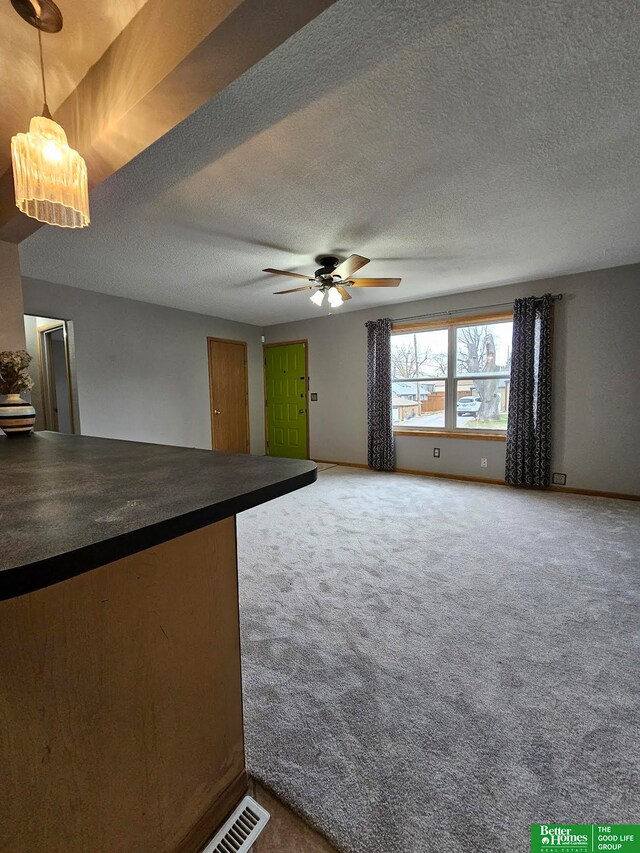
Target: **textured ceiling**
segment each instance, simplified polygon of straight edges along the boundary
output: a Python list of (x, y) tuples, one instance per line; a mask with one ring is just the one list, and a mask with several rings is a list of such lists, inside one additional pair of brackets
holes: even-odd
[[(80, 0), (57, 0), (64, 19), (62, 30), (56, 34), (43, 34), (43, 50), (49, 106), (53, 113), (74, 89), (111, 43), (144, 4), (147, 0), (101, 0), (97, 3)], [(2, 0), (0, 7), (0, 31), (2, 38), (0, 50), (0, 90), (2, 94), (2, 108), (0, 112), (0, 173), (5, 171), (10, 161), (10, 139), (17, 132), (27, 132), (31, 116), (40, 112), (42, 105), (42, 93), (39, 63), (37, 31), (21, 19), (8, 0)]]
[(374, 259), (365, 274), (403, 276), (399, 290), (358, 290), (343, 311), (520, 280), (640, 261), (640, 7), (636, 0), (341, 0), (95, 191), (92, 196), (93, 226), (79, 233), (43, 228), (20, 246), (24, 275), (263, 325), (321, 314), (304, 293), (275, 298), (271, 293), (295, 283), (259, 273), (265, 265), (310, 273), (316, 254), (358, 252)]

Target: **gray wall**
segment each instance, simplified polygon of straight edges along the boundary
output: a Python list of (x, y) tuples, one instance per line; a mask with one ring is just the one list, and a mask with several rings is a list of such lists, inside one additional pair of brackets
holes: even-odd
[[(399, 318), (423, 313), (476, 308), (545, 292), (564, 293), (564, 300), (556, 304), (554, 350), (554, 433), (553, 470), (566, 473), (568, 487), (639, 494), (640, 490), (640, 264), (453, 295), (377, 309), (321, 316), (315, 319), (269, 327), (265, 330), (266, 342), (309, 339), (310, 390), (318, 393), (318, 401), (310, 403), (310, 452), (314, 459), (366, 463), (367, 453), (366, 394), (366, 320), (381, 317)], [(398, 468), (503, 479), (505, 444), (498, 441), (405, 436), (396, 438)], [(433, 447), (441, 447), (441, 458), (433, 458)], [(488, 468), (479, 467), (482, 456), (488, 458)]]
[(22, 280), (25, 313), (73, 320), (79, 408), (83, 434), (201, 448), (211, 448), (207, 340), (207, 336), (247, 341), (248, 358), (251, 452), (264, 453), (264, 416), (261, 331), (258, 327), (26, 278)]

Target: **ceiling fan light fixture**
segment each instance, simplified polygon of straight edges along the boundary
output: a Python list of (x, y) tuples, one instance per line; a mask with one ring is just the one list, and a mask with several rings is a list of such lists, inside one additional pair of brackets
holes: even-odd
[(315, 259), (324, 265), (316, 271), (313, 277), (308, 277), (303, 274), (269, 267), (262, 272), (282, 276), (292, 277), (309, 282), (304, 286), (284, 290), (276, 291), (274, 295), (290, 294), (305, 291), (315, 291), (310, 298), (317, 307), (322, 307), (326, 294), (330, 308), (340, 307), (343, 303), (352, 299), (349, 289), (359, 287), (399, 287), (401, 278), (369, 278), (351, 279), (352, 273), (369, 263), (369, 259), (352, 253), (344, 262), (338, 263), (338, 258), (331, 256), (320, 256)]
[(11, 148), (16, 205), (21, 212), (39, 221), (60, 227), (77, 228), (88, 226), (90, 221), (87, 170), (85, 161), (79, 153), (69, 146), (64, 129), (52, 119), (47, 103), (41, 32), (58, 32), (62, 26), (62, 15), (53, 0), (11, 0), (14, 6), (23, 19), (38, 30), (40, 61), (44, 100), (43, 115), (32, 117), (28, 133), (18, 133), (11, 139)]
[(328, 299), (330, 307), (334, 308), (342, 305), (344, 300), (342, 296), (335, 287), (330, 287), (328, 293)]

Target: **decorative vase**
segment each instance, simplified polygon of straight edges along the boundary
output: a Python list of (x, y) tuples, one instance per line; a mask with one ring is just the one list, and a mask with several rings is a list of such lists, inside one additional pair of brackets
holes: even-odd
[(19, 393), (0, 395), (0, 427), (8, 437), (29, 435), (33, 431), (35, 420), (35, 410), (33, 406), (21, 399)]

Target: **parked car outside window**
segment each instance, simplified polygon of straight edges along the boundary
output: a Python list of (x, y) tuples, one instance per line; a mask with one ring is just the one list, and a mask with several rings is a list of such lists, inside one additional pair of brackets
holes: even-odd
[(458, 398), (457, 405), (457, 414), (460, 416), (467, 414), (476, 415), (480, 408), (482, 400), (479, 396), (474, 397), (468, 396)]

